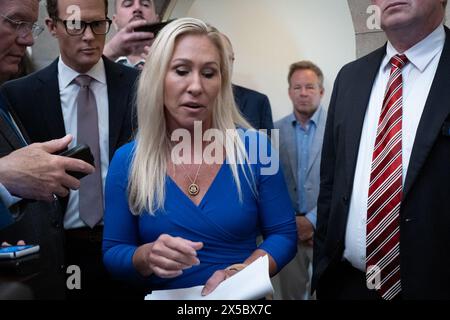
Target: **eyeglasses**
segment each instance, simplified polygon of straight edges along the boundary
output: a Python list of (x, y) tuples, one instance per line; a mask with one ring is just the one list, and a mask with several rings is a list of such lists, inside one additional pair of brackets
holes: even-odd
[(64, 20), (57, 18), (55, 20), (63, 23), (65, 27), (67, 33), (72, 36), (77, 36), (83, 34), (88, 26), (90, 27), (92, 32), (97, 35), (104, 35), (108, 33), (112, 22), (109, 18), (102, 20), (87, 22), (79, 20)]
[(16, 26), (16, 32), (19, 37), (24, 38), (28, 36), (31, 33), (34, 39), (35, 39), (41, 34), (44, 29), (43, 27), (38, 25), (35, 23), (23, 21), (17, 21), (10, 18), (2, 14), (0, 14), (0, 15), (4, 20), (8, 21), (11, 25)]

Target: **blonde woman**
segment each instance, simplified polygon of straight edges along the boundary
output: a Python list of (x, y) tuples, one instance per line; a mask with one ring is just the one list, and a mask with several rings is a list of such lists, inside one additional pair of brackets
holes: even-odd
[[(106, 185), (106, 204), (104, 240), (104, 264), (114, 276), (131, 281), (139, 281), (151, 289), (172, 289), (206, 284), (202, 294), (208, 294), (222, 281), (239, 271), (258, 257), (268, 254), (271, 276), (280, 270), (296, 254), (296, 229), (294, 215), (281, 171), (263, 175), (263, 165), (250, 152), (252, 143), (268, 142), (266, 136), (252, 129), (237, 111), (232, 94), (228, 61), (219, 33), (200, 20), (185, 18), (175, 21), (164, 28), (155, 40), (141, 76), (138, 89), (137, 110), (139, 128), (135, 141), (118, 150), (111, 163)], [(183, 152), (178, 152), (181, 143), (174, 138), (187, 135), (193, 138), (186, 144), (185, 138)], [(201, 139), (214, 129), (215, 139)], [(261, 234), (265, 240), (257, 246), (256, 239)], [(212, 162), (205, 158), (205, 153), (216, 159)], [(238, 134), (237, 127), (249, 140)], [(215, 151), (210, 153), (212, 146), (216, 146)], [(270, 154), (276, 160), (276, 154)]]

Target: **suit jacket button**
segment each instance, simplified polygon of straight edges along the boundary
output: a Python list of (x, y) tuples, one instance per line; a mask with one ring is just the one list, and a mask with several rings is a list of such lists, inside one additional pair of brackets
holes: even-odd
[(342, 198), (345, 204), (348, 204), (349, 200), (350, 199), (346, 196), (345, 196)]

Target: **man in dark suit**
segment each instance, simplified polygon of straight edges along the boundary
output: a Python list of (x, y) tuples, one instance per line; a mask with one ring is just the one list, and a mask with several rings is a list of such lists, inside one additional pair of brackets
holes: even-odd
[(322, 154), (321, 177), (317, 226), (315, 235), (313, 287), (317, 288), (318, 299), (450, 299), (450, 189), (448, 185), (450, 178), (450, 90), (450, 31), (443, 26), (446, 0), (373, 0), (374, 4), (379, 6), (381, 14), (381, 25), (389, 40), (387, 45), (360, 59), (343, 67), (336, 79), (330, 104)]
[[(274, 128), (270, 103), (267, 96), (254, 90), (233, 84), (232, 86), (236, 104), (244, 118), (256, 129), (267, 129), (270, 136), (270, 130)], [(229, 58), (230, 66), (231, 70), (230, 74), (232, 74), (235, 57), (233, 48), (230, 40), (225, 34), (221, 33), (223, 43)]]
[[(27, 129), (31, 139), (38, 142), (63, 136), (70, 132), (75, 138), (71, 146), (84, 143), (89, 145), (95, 159), (96, 171), (91, 177), (96, 176), (93, 180), (82, 179), (79, 192), (71, 192), (69, 197), (62, 200), (62, 207), (65, 212), (64, 219), (67, 264), (80, 266), (81, 273), (81, 291), (76, 285), (69, 292), (70, 298), (98, 298), (113, 297), (116, 293), (102, 263), (101, 245), (103, 228), (102, 218), (103, 212), (103, 187), (109, 163), (116, 149), (128, 141), (132, 134), (131, 108), (138, 71), (115, 63), (102, 57), (106, 34), (109, 30), (111, 21), (107, 17), (107, 0), (86, 1), (76, 0), (47, 0), (47, 10), (50, 17), (45, 20), (49, 31), (58, 40), (61, 56), (46, 68), (30, 76), (6, 84), (1, 90), (13, 106)], [(81, 16), (71, 15), (70, 7), (77, 6)]]
[[(51, 154), (63, 151), (71, 141), (71, 136), (47, 142), (28, 145), (28, 137), (19, 119), (1, 95), (0, 97), (0, 213), (3, 223), (0, 227), (0, 240), (12, 243), (23, 238), (27, 243), (40, 244), (40, 257), (38, 265), (30, 271), (36, 276), (26, 277), (25, 283), (31, 287), (33, 298), (60, 298), (64, 296), (65, 284), (65, 273), (62, 256), (62, 228), (60, 207), (54, 199), (55, 195), (66, 196), (70, 189), (79, 188), (80, 182), (66, 173), (67, 170), (92, 173), (95, 169), (83, 161), (59, 156)], [(35, 24), (38, 17), (38, 0), (7, 1), (0, 0), (0, 83), (18, 72), (18, 65), (26, 50), (31, 45), (43, 29)], [(6, 289), (21, 286), (12, 284), (4, 287)]]

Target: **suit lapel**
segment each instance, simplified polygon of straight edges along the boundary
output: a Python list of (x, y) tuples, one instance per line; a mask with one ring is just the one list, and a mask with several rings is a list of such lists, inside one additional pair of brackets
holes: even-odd
[(58, 59), (56, 59), (46, 70), (40, 77), (40, 87), (37, 88), (35, 95), (41, 97), (42, 105), (35, 107), (41, 109), (45, 124), (50, 136), (53, 137), (63, 137), (66, 133), (60, 98), (60, 90), (58, 80)]
[(344, 149), (346, 159), (345, 164), (345, 170), (347, 181), (347, 186), (352, 186), (354, 175), (364, 119), (372, 90), (373, 84), (377, 75), (380, 65), (386, 51), (386, 46), (384, 46), (368, 56), (362, 61), (363, 65), (359, 71), (357, 80), (352, 79), (353, 83), (350, 88), (352, 88), (348, 94), (352, 96), (346, 100), (349, 104), (347, 109), (348, 115), (346, 119), (347, 123), (344, 127), (346, 131), (344, 133), (345, 144)]
[(122, 81), (123, 73), (114, 63), (105, 58), (104, 59), (105, 69), (107, 84), (109, 111), (109, 158), (111, 159), (117, 146), (122, 127), (123, 120), (125, 116), (128, 105), (127, 101), (128, 99), (128, 93), (133, 90), (124, 90)]
[(450, 61), (450, 33), (449, 29), (445, 28), (446, 34), (446, 39), (437, 70), (423, 111), (416, 134), (404, 186), (404, 198), (408, 194), (418, 174), (425, 162), (430, 151), (433, 146), (437, 136), (440, 134), (440, 130), (446, 118), (450, 113), (450, 89)]
[(240, 112), (243, 113), (244, 113), (245, 110), (247, 105), (245, 102), (245, 95), (244, 95), (242, 90), (239, 86), (232, 84), (233, 93), (236, 105), (238, 106)]

